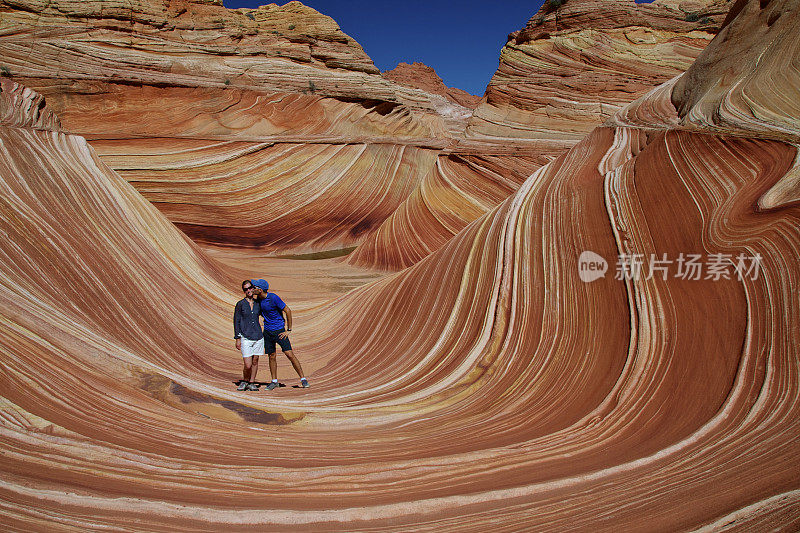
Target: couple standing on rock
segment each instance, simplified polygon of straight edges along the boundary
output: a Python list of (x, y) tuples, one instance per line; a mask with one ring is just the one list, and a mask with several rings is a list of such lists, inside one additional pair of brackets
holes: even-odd
[(302, 387), (310, 387), (304, 375), (299, 361), (293, 353), (288, 334), (292, 326), (292, 314), (288, 306), (275, 294), (269, 292), (269, 285), (264, 279), (244, 280), (241, 287), (246, 296), (236, 304), (233, 320), (236, 348), (241, 350), (243, 358), (243, 379), (238, 386), (238, 390), (258, 391), (260, 386), (255, 381), (257, 372), (259, 355), (268, 354), (269, 365), (272, 381), (266, 386), (267, 391), (280, 387), (277, 377), (276, 343), (279, 345), (300, 377)]

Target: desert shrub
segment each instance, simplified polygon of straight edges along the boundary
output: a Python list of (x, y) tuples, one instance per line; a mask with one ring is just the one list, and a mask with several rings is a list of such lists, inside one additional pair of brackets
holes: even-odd
[(566, 0), (547, 0), (545, 3), (545, 13), (549, 13), (556, 10), (566, 3)]

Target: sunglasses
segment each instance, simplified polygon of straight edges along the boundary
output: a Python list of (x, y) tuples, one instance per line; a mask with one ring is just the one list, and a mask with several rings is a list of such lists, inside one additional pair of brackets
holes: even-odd
[(245, 292), (249, 290), (254, 289), (254, 286), (247, 286), (249, 287), (244, 287), (241, 289)]

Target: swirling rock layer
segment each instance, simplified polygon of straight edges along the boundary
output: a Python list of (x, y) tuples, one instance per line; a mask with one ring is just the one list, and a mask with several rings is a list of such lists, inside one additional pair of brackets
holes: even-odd
[[(199, 242), (261, 248), (268, 251), (301, 251), (333, 250), (355, 246), (367, 232), (377, 227), (395, 211), (417, 185), (436, 158), (436, 151), (412, 146), (372, 144), (283, 143), (146, 139), (134, 143), (130, 141), (95, 140), (94, 146), (108, 163), (190, 237)], [(132, 144), (136, 150), (136, 156), (129, 154)]]
[[(3, 2), (0, 29), (0, 61), (3, 73), (41, 92), (60, 117), (66, 129), (96, 142), (102, 156), (111, 151), (109, 162), (145, 195), (194, 238), (215, 244), (248, 244), (270, 250), (273, 243), (282, 243), (286, 249), (322, 251), (354, 245), (389, 216), (432, 165), (422, 153), (445, 146), (447, 129), (460, 121), (444, 98), (384, 80), (363, 50), (330, 19), (295, 1), (281, 7), (270, 5), (254, 10), (227, 10), (218, 2), (161, 2), (154, 0), (121, 5), (73, 2)], [(261, 168), (287, 154), (280, 166), (252, 174), (244, 185), (237, 167), (249, 168), (266, 152), (271, 153), (260, 164)], [(372, 206), (357, 207), (366, 200), (343, 198), (342, 187), (331, 186), (330, 180), (348, 184), (360, 180), (359, 190)], [(285, 198), (307, 195), (306, 208), (287, 214)], [(187, 181), (206, 186), (204, 198), (191, 199), (189, 189), (180, 190)], [(315, 175), (300, 187), (308, 171)], [(257, 218), (244, 222), (241, 217), (251, 214)], [(159, 161), (150, 166), (155, 149)]]
[(706, 131), (746, 133), (751, 135), (796, 140), (800, 137), (800, 73), (800, 41), (791, 29), (800, 24), (800, 2), (792, 0), (786, 2), (738, 3), (732, 11), (719, 39), (688, 70), (676, 83), (672, 96), (672, 102), (678, 110), (681, 125)]
[(30, 89), (19, 85), (9, 80), (0, 78), (0, 122), (9, 126), (23, 127), (41, 129), (60, 129), (60, 122), (58, 118), (50, 109), (46, 107), (44, 99), (41, 95)]
[(545, 2), (540, 11), (529, 20), (525, 28), (509, 35), (509, 40), (501, 52), (500, 65), (487, 88), (483, 103), (476, 109), (467, 129), (469, 136), (480, 138), (510, 137), (515, 138), (578, 140), (626, 104), (686, 70), (717, 32), (731, 3), (715, 0), (704, 2), (655, 2), (651, 4), (637, 4), (632, 0), (617, 1)]
[[(796, 313), (797, 263), (796, 207), (759, 214), (753, 201), (792, 164), (797, 150), (781, 142), (674, 132), (649, 133), (631, 129), (599, 129), (568, 153), (535, 173), (514, 195), (415, 266), (315, 308), (300, 309), (298, 344), (312, 373), (313, 389), (249, 395), (232, 391), (234, 354), (216, 339), (227, 339), (227, 311), (235, 298), (223, 289), (219, 269), (97, 158), (79, 137), (6, 126), (0, 132), (7, 151), (2, 170), (4, 194), (2, 260), (3, 423), (3, 513), (12, 528), (122, 527), (137, 530), (292, 528), (315, 530), (435, 529), (482, 530), (489, 524), (529, 529), (636, 528), (681, 529), (719, 522), (758, 528), (789, 523), (798, 513), (797, 330), (787, 329)], [(763, 259), (762, 276), (748, 280), (604, 279), (588, 284), (578, 278), (578, 252), (584, 248), (610, 258), (622, 250), (640, 253), (759, 253)], [(178, 304), (182, 312), (163, 313)]]
[(0, 36), (0, 56), (4, 73), (43, 93), (68, 130), (87, 137), (104, 159), (193, 239), (210, 244), (256, 246), (267, 252), (323, 252), (356, 246), (380, 226), (432, 170), (436, 155), (447, 143), (448, 131), (462, 130), (470, 111), (440, 95), (398, 85), (382, 77), (361, 48), (330, 19), (297, 2), (230, 12), (216, 2), (161, 3), (144, 1), (126, 5), (66, 2), (4, 2)]
[[(510, 193), (525, 176), (575, 143), (578, 135), (539, 135), (537, 139), (508, 140), (505, 133), (482, 135), (472, 126), (467, 140), (463, 132), (472, 111), (451, 100), (475, 107), (439, 83), (394, 83), (381, 75), (358, 44), (339, 30), (334, 21), (297, 2), (251, 10), (226, 10), (217, 2), (163, 2), (155, 0), (122, 4), (24, 1), (0, 2), (0, 59), (4, 73), (42, 93), (69, 131), (85, 136), (108, 163), (195, 240), (216, 245), (248, 245), (272, 253), (330, 252), (364, 244), (363, 250), (349, 258), (351, 264), (391, 270), (406, 267), (443, 243)], [(631, 41), (633, 33), (652, 31), (625, 21), (627, 47), (606, 47), (602, 53), (615, 56), (617, 79), (635, 69), (621, 66), (629, 55), (651, 59), (654, 45), (645, 38)], [(619, 25), (586, 21), (586, 11), (569, 12), (568, 39), (589, 31), (598, 39), (613, 42)], [(584, 78), (536, 78), (534, 91), (549, 90), (563, 95), (578, 79), (585, 90), (600, 87)], [(634, 90), (602, 94), (600, 101), (609, 111), (636, 95)], [(677, 40), (694, 25), (659, 22), (672, 28), (669, 39)], [(658, 82), (666, 73), (642, 74), (638, 89)], [(495, 158), (493, 163), (449, 164), (450, 159), (468, 161), (474, 156)], [(574, 104), (567, 103), (565, 124), (577, 124)], [(480, 109), (495, 109), (497, 92), (490, 92)], [(583, 133), (606, 115), (604, 111), (575, 130)], [(357, 179), (360, 199), (342, 193)], [(659, 12), (665, 20), (684, 14), (677, 8)], [(287, 198), (307, 198), (287, 209)], [(557, 55), (556, 63), (574, 64), (574, 60)], [(635, 8), (616, 10), (634, 19)], [(513, 64), (503, 59), (498, 75)], [(555, 128), (554, 116), (548, 112), (548, 128)], [(529, 105), (515, 103), (528, 116)], [(553, 25), (549, 14), (540, 26)], [(298, 179), (308, 179), (298, 191)]]
[(485, 214), (518, 189), (528, 176), (549, 161), (543, 154), (523, 156), (497, 155), (482, 156), (455, 151), (449, 155), (440, 155), (424, 177), (399, 207), (346, 258), (349, 264), (376, 269), (397, 269), (410, 266), (439, 248), (471, 222)]
[[(799, 150), (781, 121), (757, 136), (747, 124), (712, 134), (678, 122), (676, 79), (626, 108), (610, 123), (532, 173), (513, 193), (410, 268), (345, 292), (333, 274), (342, 264), (261, 259), (246, 251), (204, 253), (104, 162), (82, 138), (60, 131), (36, 95), (4, 81), (0, 95), (0, 231), (0, 391), (0, 511), (7, 530), (123, 529), (137, 531), (247, 530), (367, 531), (604, 530), (793, 530), (800, 521), (800, 343), (798, 202), (782, 202), (760, 209), (758, 200), (792, 174)], [(233, 391), (239, 358), (230, 339), (229, 316), (240, 277), (265, 273), (296, 310), (293, 341), (311, 379), (311, 389), (286, 387), (268, 394)], [(631, 277), (613, 275), (619, 254), (674, 259), (683, 254), (719, 256), (729, 275), (680, 277), (675, 263)], [(420, 178), (430, 188), (464, 164), (479, 175), (502, 174), (503, 161), (474, 157), (434, 161), (440, 172)], [(611, 265), (606, 275), (587, 283), (579, 276), (581, 251), (593, 251)], [(746, 1), (729, 27), (758, 20), (771, 5)], [(735, 256), (760, 257), (758, 274), (735, 275)], [(293, 303), (308, 283), (317, 284), (324, 297)], [(789, 117), (793, 103), (775, 99), (775, 117)], [(222, 159), (231, 145), (199, 149)], [(773, 41), (779, 44), (792, 29), (787, 25)], [(769, 60), (756, 63), (759, 71), (776, 67)], [(158, 161), (174, 165), (171, 150)], [(466, 196), (481, 195), (458, 183)]]

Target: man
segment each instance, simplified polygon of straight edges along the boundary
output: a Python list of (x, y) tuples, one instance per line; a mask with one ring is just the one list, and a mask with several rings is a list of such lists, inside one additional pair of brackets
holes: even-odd
[(287, 357), (300, 378), (302, 387), (306, 388), (310, 386), (304, 375), (299, 361), (293, 353), (288, 334), (292, 327), (292, 316), (290, 308), (275, 294), (269, 292), (269, 284), (263, 279), (251, 280), (254, 287), (254, 295), (261, 307), (261, 314), (264, 320), (264, 347), (269, 359), (269, 365), (272, 381), (265, 389), (272, 390), (280, 386), (277, 377), (276, 343), (280, 345), (283, 352)]
[(236, 390), (243, 391), (259, 391), (258, 385), (255, 381), (257, 373), (259, 355), (264, 353), (264, 340), (260, 323), (261, 309), (260, 304), (255, 298), (253, 292), (254, 287), (250, 280), (246, 280), (241, 283), (245, 298), (236, 303), (233, 320), (236, 348), (241, 351), (243, 359), (243, 378)]

